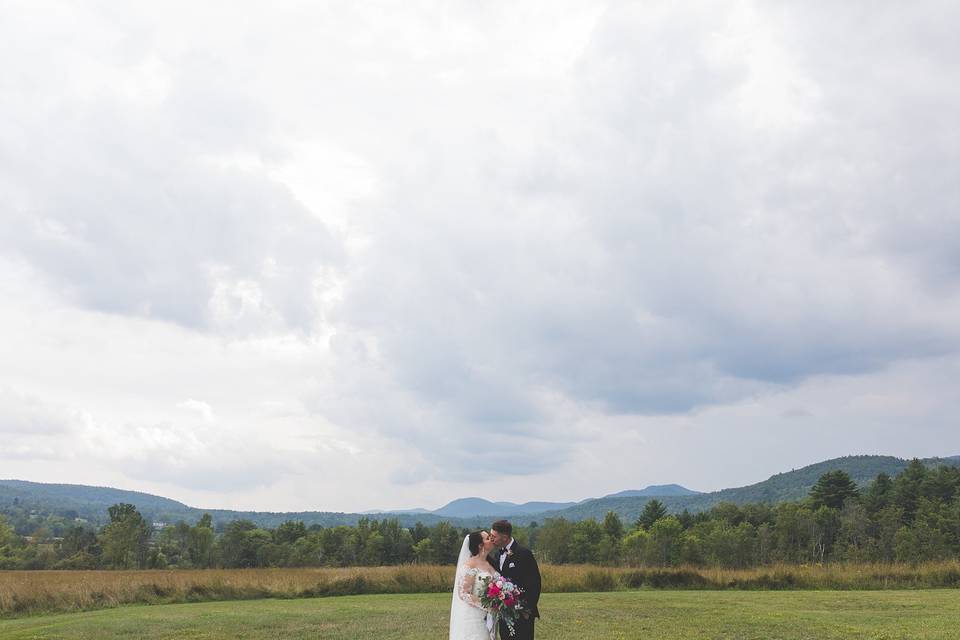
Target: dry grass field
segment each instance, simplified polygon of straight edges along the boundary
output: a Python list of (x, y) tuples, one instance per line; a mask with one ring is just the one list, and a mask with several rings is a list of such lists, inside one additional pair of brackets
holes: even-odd
[[(409, 565), (400, 567), (218, 570), (125, 571), (0, 571), (0, 617), (8, 618), (50, 612), (88, 610), (138, 603), (151, 604), (275, 598), (287, 599), (345, 595), (380, 594), (441, 593), (449, 591), (453, 574), (450, 566)], [(875, 565), (777, 566), (746, 570), (700, 569), (640, 569), (566, 565), (542, 567), (545, 593), (626, 591), (639, 589), (762, 590), (856, 590), (941, 588), (960, 587), (960, 561), (913, 566), (903, 565)]]

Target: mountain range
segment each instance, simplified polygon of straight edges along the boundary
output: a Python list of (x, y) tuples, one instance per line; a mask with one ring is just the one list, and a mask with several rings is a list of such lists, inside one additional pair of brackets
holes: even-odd
[[(616, 511), (626, 523), (634, 521), (649, 500), (655, 498), (664, 503), (669, 511), (678, 512), (687, 509), (693, 512), (706, 510), (721, 502), (741, 504), (756, 502), (772, 503), (802, 499), (822, 474), (834, 470), (844, 470), (860, 485), (865, 486), (881, 472), (893, 476), (907, 467), (908, 460), (890, 456), (860, 455), (833, 459), (777, 474), (756, 484), (706, 493), (696, 492), (676, 484), (651, 486), (638, 490), (626, 490), (602, 497), (573, 502), (494, 502), (475, 497), (457, 499), (435, 510), (420, 509), (359, 513), (306, 511), (302, 512), (262, 512), (196, 508), (168, 498), (140, 492), (82, 485), (38, 483), (20, 480), (0, 480), (0, 513), (17, 505), (44, 512), (72, 515), (98, 525), (107, 522), (107, 507), (120, 502), (134, 504), (147, 520), (154, 522), (196, 521), (206, 512), (219, 524), (238, 519), (249, 519), (259, 526), (272, 528), (287, 520), (301, 520), (307, 525), (317, 524), (323, 526), (354, 525), (361, 518), (396, 518), (404, 526), (413, 526), (417, 521), (429, 526), (445, 520), (464, 527), (487, 525), (493, 519), (506, 516), (519, 525), (560, 517), (575, 521), (590, 518), (602, 519), (608, 511)], [(922, 460), (929, 467), (941, 465), (960, 466), (960, 455)]]

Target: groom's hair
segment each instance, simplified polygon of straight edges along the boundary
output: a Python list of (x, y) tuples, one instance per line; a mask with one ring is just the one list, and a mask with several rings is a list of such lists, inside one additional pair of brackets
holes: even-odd
[(491, 528), (495, 531), (512, 537), (512, 526), (510, 522), (506, 520), (498, 520), (492, 524)]

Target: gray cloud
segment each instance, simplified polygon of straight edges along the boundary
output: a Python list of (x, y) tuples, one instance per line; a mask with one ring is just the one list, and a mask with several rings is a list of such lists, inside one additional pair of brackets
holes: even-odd
[[(455, 117), (446, 127), (464, 126), (471, 153), (466, 165), (450, 165), (441, 150), (448, 128), (421, 137), (424, 157), (415, 174), (384, 170), (400, 176), (383, 205), (408, 216), (376, 215), (368, 228), (376, 244), (372, 262), (348, 292), (343, 321), (366, 328), (377, 339), (403, 386), (438, 404), (455, 399), (465, 421), (473, 423), (472, 406), (497, 402), (518, 421), (530, 416), (514, 398), (540, 384), (614, 412), (673, 414), (823, 374), (860, 374), (902, 359), (953, 353), (958, 347), (955, 306), (939, 306), (941, 293), (918, 285), (901, 253), (886, 240), (944, 228), (955, 206), (956, 141), (930, 146), (928, 136), (960, 102), (942, 82), (957, 60), (925, 35), (909, 42), (914, 54), (927, 60), (929, 83), (916, 92), (896, 91), (887, 78), (857, 77), (857, 92), (849, 92), (850, 73), (870, 68), (876, 39), (895, 17), (844, 33), (845, 41), (831, 43), (849, 56), (839, 73), (821, 47), (808, 46), (821, 23), (818, 15), (788, 16), (753, 6), (745, 16), (717, 6), (693, 21), (683, 9), (610, 8), (574, 69), (570, 102), (543, 106), (542, 121), (526, 130), (532, 152)], [(934, 116), (930, 122), (875, 128), (915, 107)], [(903, 224), (903, 206), (913, 197), (923, 218)], [(519, 123), (490, 121), (493, 130), (507, 130)]]
[[(951, 406), (939, 387), (890, 400), (903, 381), (887, 373), (915, 368), (925, 381), (960, 355), (960, 270), (957, 225), (960, 90), (957, 86), (956, 8), (934, 3), (880, 8), (865, 3), (785, 5), (574, 2), (427, 6), (412, 11), (383, 4), (298, 9), (249, 7), (232, 12), (176, 4), (156, 13), (78, 5), (66, 23), (25, 8), (0, 28), (0, 54), (18, 64), (0, 83), (0, 265), (20, 265), (0, 285), (22, 312), (9, 326), (21, 331), (43, 309), (84, 323), (68, 335), (48, 322), (30, 335), (53, 368), (68, 360), (79, 379), (119, 333), (140, 358), (112, 364), (150, 381), (125, 392), (138, 399), (116, 409), (108, 392), (87, 389), (110, 414), (102, 435), (120, 437), (110, 463), (130, 477), (199, 487), (254, 467), (247, 490), (265, 491), (349, 451), (350, 464), (335, 469), (425, 499), (477, 480), (466, 460), (500, 443), (504, 491), (516, 474), (553, 492), (580, 488), (573, 478), (606, 473), (605, 456), (669, 472), (696, 443), (772, 453), (786, 437), (799, 452), (800, 430), (854, 425), (843, 443), (864, 442), (872, 427), (893, 447), (905, 442), (874, 408), (893, 406), (932, 443), (944, 427), (932, 405)], [(73, 390), (16, 349), (5, 349), (28, 392), (57, 402)], [(260, 462), (252, 406), (274, 407), (270, 433), (286, 443)], [(333, 453), (293, 443), (292, 430), (342, 442)], [(202, 398), (216, 418), (183, 423), (187, 398)], [(864, 404), (853, 408), (821, 385), (823, 379), (854, 388)], [(208, 454), (232, 440), (237, 443), (219, 466), (203, 463)], [(302, 446), (305, 458), (282, 472), (284, 453)], [(77, 309), (109, 314), (105, 329)], [(60, 340), (82, 354), (40, 348)], [(150, 320), (176, 325), (185, 332), (160, 332)], [(144, 471), (138, 447), (159, 460)], [(236, 351), (256, 353), (237, 371)]]
[(220, 442), (201, 451), (192, 452), (145, 450), (143, 460), (132, 460), (129, 456), (113, 463), (129, 477), (184, 489), (234, 493), (272, 486), (290, 474), (302, 475), (310, 468), (301, 457), (279, 452), (261, 443), (257, 450), (229, 442)]

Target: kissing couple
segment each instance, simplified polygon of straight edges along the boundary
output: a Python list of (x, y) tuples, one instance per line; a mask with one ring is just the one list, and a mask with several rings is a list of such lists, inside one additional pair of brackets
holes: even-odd
[(489, 532), (483, 530), (470, 533), (465, 538), (458, 558), (450, 616), (449, 640), (494, 640), (499, 630), (500, 639), (533, 640), (535, 619), (539, 617), (538, 605), (541, 589), (541, 578), (538, 565), (531, 551), (518, 543), (512, 536), (512, 526), (509, 521), (500, 520), (494, 523)]

